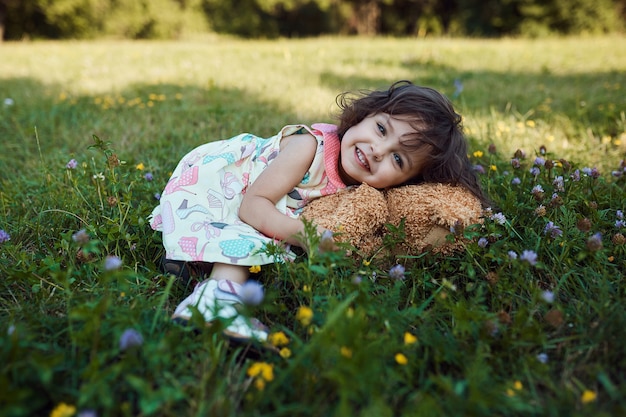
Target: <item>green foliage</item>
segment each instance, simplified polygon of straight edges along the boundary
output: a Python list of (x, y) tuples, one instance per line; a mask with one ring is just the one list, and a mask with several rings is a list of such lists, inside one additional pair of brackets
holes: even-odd
[[(258, 42), (223, 40), (212, 45), (193, 43), (40, 43), (15, 45), (4, 50), (9, 62), (21, 61), (20, 69), (0, 61), (1, 84), (8, 100), (1, 103), (0, 134), (5, 140), (0, 162), (0, 229), (8, 233), (0, 245), (0, 408), (6, 416), (81, 414), (93, 410), (100, 416), (178, 415), (262, 416), (325, 415), (394, 416), (622, 415), (626, 410), (624, 327), (626, 294), (622, 272), (626, 267), (626, 227), (620, 222), (626, 209), (623, 94), (618, 75), (625, 65), (616, 57), (614, 70), (600, 71), (606, 63), (599, 44), (614, 49), (615, 39), (483, 42), (385, 39), (362, 41), (337, 38), (329, 40)], [(255, 277), (265, 285), (266, 299), (250, 313), (270, 326), (276, 349), (245, 358), (246, 347), (228, 344), (220, 333), (223, 323), (195, 328), (175, 325), (168, 317), (191, 288), (160, 272), (161, 236), (150, 229), (147, 219), (177, 160), (193, 145), (248, 130), (267, 135), (307, 114), (311, 121), (327, 120), (326, 108), (339, 89), (382, 85), (409, 73), (452, 95), (454, 78), (462, 77), (464, 89), (455, 96), (472, 139), (471, 157), (494, 204), (482, 223), (458, 232), (471, 239), (464, 251), (451, 255), (394, 256), (393, 246), (406, 237), (402, 226), (391, 227), (378, 256), (363, 260), (330, 250), (307, 224), (310, 255), (264, 267)], [(389, 270), (394, 264), (404, 267), (404, 279)], [(509, 62), (519, 62), (517, 75), (509, 77)], [(565, 60), (583, 51), (589, 60)], [(254, 72), (245, 65), (256, 55)]]
[(5, 0), (0, 5), (0, 25), (5, 24), (5, 39), (20, 39), (25, 37), (66, 38), (121, 37), (131, 39), (176, 39), (184, 35), (208, 30), (207, 23), (214, 32), (236, 35), (247, 38), (263, 38), (316, 36), (322, 34), (380, 34), (400, 36), (415, 35), (436, 35), (506, 36), (519, 35), (535, 37), (553, 34), (596, 34), (623, 31), (624, 0), (515, 0), (503, 1), (449, 0), (445, 1), (421, 0), (236, 0)]

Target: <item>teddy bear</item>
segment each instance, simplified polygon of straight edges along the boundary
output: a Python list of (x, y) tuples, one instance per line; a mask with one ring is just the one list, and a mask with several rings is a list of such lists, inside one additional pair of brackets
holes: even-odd
[(384, 245), (383, 236), (389, 232), (387, 224), (398, 228), (404, 219), (405, 238), (400, 241), (391, 249), (393, 254), (417, 255), (428, 250), (434, 253), (450, 254), (463, 248), (466, 241), (457, 233), (451, 238), (447, 238), (454, 231), (459, 231), (472, 224), (480, 223), (483, 212), (480, 200), (463, 187), (437, 183), (423, 183), (415, 185), (407, 185), (382, 191), (365, 184), (316, 199), (303, 208), (302, 217), (334, 232), (336, 240), (348, 243), (357, 250), (357, 255), (366, 256), (372, 255)]

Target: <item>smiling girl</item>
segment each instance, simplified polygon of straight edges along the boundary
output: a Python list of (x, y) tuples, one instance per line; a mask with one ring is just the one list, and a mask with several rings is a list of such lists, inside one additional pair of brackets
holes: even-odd
[(423, 182), (439, 182), (463, 186), (485, 202), (484, 197), (467, 156), (467, 143), (462, 132), (461, 119), (447, 98), (435, 90), (401, 81), (384, 90), (367, 92), (354, 96), (345, 92), (336, 100), (341, 110), (338, 124), (291, 125), (284, 127), (274, 137), (262, 138), (249, 134), (241, 134), (227, 140), (207, 143), (191, 151), (178, 164), (164, 190), (159, 205), (152, 213), (151, 227), (162, 232), (165, 251), (164, 267), (167, 272), (188, 274), (190, 264), (210, 274), (175, 310), (173, 319), (185, 321), (191, 317), (193, 307), (199, 310), (207, 323), (220, 318), (230, 319), (225, 334), (239, 338), (267, 339), (267, 330), (260, 322), (239, 315), (235, 306), (241, 302), (241, 288), (248, 278), (250, 266), (272, 263), (278, 261), (262, 249), (276, 241), (303, 247), (304, 224), (299, 218), (300, 210), (313, 199), (364, 183), (380, 189)]

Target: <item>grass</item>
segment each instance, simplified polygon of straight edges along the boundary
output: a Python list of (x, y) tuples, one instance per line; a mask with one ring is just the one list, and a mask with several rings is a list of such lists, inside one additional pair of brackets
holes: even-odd
[[(626, 152), (626, 42), (620, 37), (529, 40), (391, 39), (326, 38), (301, 40), (252, 41), (212, 38), (175, 42), (44, 42), (3, 44), (0, 63), (0, 168), (0, 228), (11, 236), (0, 245), (0, 407), (5, 415), (146, 415), (292, 416), (490, 415), (606, 416), (626, 413), (626, 352), (623, 346), (626, 252), (620, 215), (626, 210), (625, 176), (617, 176)], [(246, 131), (269, 136), (285, 124), (332, 121), (335, 97), (340, 91), (385, 86), (398, 78), (438, 88), (451, 97), (464, 117), (474, 162), (484, 168), (481, 180), (505, 219), (487, 216), (484, 227), (466, 231), (476, 238), (465, 251), (446, 258), (430, 255), (392, 259), (388, 255), (371, 263), (324, 253), (289, 264), (264, 267), (256, 277), (266, 286), (266, 301), (251, 312), (271, 326), (285, 357), (267, 354), (247, 360), (220, 337), (219, 325), (197, 332), (172, 325), (168, 315), (190, 289), (158, 271), (160, 238), (145, 221), (176, 162), (194, 145)], [(389, 279), (388, 266), (397, 261), (406, 266), (405, 280)], [(525, 153), (517, 168), (510, 162), (519, 148)], [(550, 162), (537, 166), (537, 156)], [(75, 234), (84, 228), (87, 239)], [(74, 158), (75, 168), (65, 167)]]

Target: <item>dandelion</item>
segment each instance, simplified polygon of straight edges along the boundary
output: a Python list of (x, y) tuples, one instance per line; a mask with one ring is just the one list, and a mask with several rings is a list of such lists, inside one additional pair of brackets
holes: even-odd
[(549, 237), (555, 238), (560, 236), (563, 234), (562, 230), (551, 221), (549, 221), (544, 228), (544, 234), (549, 235), (551, 236)]
[(241, 287), (240, 294), (240, 298), (244, 304), (255, 306), (261, 304), (264, 297), (264, 293), (263, 286), (259, 283), (253, 280), (249, 280)]
[(0, 229), (0, 243), (4, 243), (10, 240), (10, 235), (4, 230)]
[(76, 407), (72, 405), (69, 405), (63, 402), (61, 402), (51, 411), (50, 416), (51, 417), (69, 417), (73, 416), (76, 412)]
[(137, 164), (135, 168), (138, 170), (143, 170), (145, 169), (145, 165), (142, 163), (138, 163), (140, 164)]
[(598, 232), (593, 235), (589, 237), (586, 243), (587, 249), (593, 252), (598, 251), (603, 247), (602, 241), (602, 237), (600, 232)]
[(352, 357), (353, 353), (353, 351), (349, 348), (345, 346), (342, 346), (340, 349), (340, 354), (344, 357), (349, 359)]
[(478, 241), (477, 243), (480, 248), (484, 248), (487, 247), (488, 243), (489, 243), (487, 239), (485, 237), (481, 237)]
[(254, 265), (249, 267), (249, 272), (255, 274), (255, 273), (259, 273), (261, 270), (261, 266), (259, 265)]
[(85, 229), (81, 229), (73, 234), (71, 239), (75, 242), (81, 244), (79, 245), (84, 245), (88, 243), (90, 239), (89, 235), (88, 234)]
[(584, 405), (585, 404), (596, 401), (597, 397), (597, 393), (594, 391), (590, 390), (586, 390), (582, 393), (581, 397), (581, 401)]
[(280, 331), (279, 332), (271, 333), (268, 337), (268, 341), (274, 346), (278, 347), (287, 345), (289, 343), (289, 339), (285, 334), (284, 332)]
[(409, 332), (405, 332), (404, 335), (404, 343), (405, 345), (409, 345), (417, 343), (418, 339), (418, 338)]
[(521, 255), (519, 259), (527, 262), (532, 266), (536, 265), (538, 256), (537, 253), (531, 250), (524, 250)]
[(405, 355), (401, 353), (397, 353), (395, 356), (395, 360), (398, 364), (403, 366), (407, 364), (408, 363), (408, 359)]
[(554, 293), (551, 291), (546, 290), (548, 291), (542, 291), (541, 297), (545, 302), (549, 303), (553, 303), (555, 298)]
[(539, 362), (543, 364), (545, 364), (547, 363), (549, 358), (547, 354), (542, 352), (543, 353), (539, 353), (536, 357)]
[(389, 271), (389, 277), (396, 280), (402, 280), (405, 278), (404, 273), (405, 275), (405, 267), (399, 264), (394, 265)]
[(147, 181), (153, 181), (154, 177), (153, 179), (153, 174), (149, 172), (148, 172), (144, 175), (144, 179)]
[(66, 169), (76, 169), (78, 165), (78, 163), (75, 159), (71, 159), (66, 165)]
[(296, 319), (300, 321), (300, 323), (304, 326), (309, 326), (312, 321), (313, 315), (313, 311), (310, 307), (306, 306), (300, 306), (296, 314)]
[(273, 365), (269, 364), (265, 362), (255, 362), (248, 368), (247, 373), (248, 376), (255, 379), (255, 385), (258, 390), (263, 390), (265, 386), (266, 382), (271, 382), (274, 378)]
[(135, 329), (129, 328), (124, 331), (120, 337), (119, 342), (119, 347), (121, 351), (124, 351), (131, 348), (141, 346), (143, 343), (143, 338), (141, 334)]
[(122, 265), (122, 260), (118, 257), (114, 255), (110, 255), (105, 258), (104, 269), (108, 271), (111, 271), (119, 269)]
[(506, 217), (503, 213), (499, 212), (491, 216), (491, 219), (496, 223), (500, 225), (504, 225), (506, 222)]

